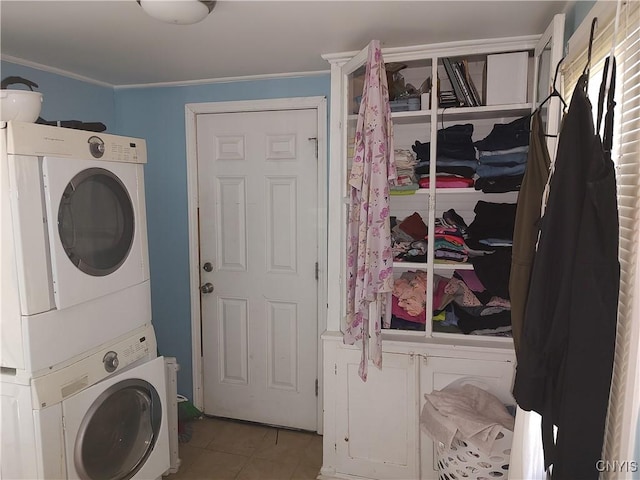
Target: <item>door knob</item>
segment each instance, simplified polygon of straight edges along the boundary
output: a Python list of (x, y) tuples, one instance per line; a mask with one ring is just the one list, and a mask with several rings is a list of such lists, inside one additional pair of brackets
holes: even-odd
[(209, 262), (205, 262), (203, 266), (203, 270), (207, 272), (211, 272), (213, 269), (212, 264)]
[(213, 292), (214, 291), (214, 287), (212, 283), (211, 283), (208, 282), (203, 285), (200, 288), (202, 294), (208, 294)]

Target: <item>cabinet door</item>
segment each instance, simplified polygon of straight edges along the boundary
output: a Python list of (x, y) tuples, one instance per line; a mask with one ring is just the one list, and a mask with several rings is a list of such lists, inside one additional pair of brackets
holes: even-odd
[[(506, 405), (516, 404), (511, 395), (512, 380), (514, 375), (514, 363), (505, 361), (434, 357), (429, 357), (420, 362), (420, 412), (426, 402), (425, 395), (430, 393), (434, 390), (441, 390), (455, 380), (470, 377), (476, 379), (489, 387), (489, 391), (498, 397)], [(438, 479), (438, 473), (434, 443), (426, 432), (421, 429), (420, 436), (421, 470), (421, 479), (426, 480)]]
[(338, 356), (337, 371), (336, 438), (337, 473), (356, 475), (374, 479), (418, 479), (418, 444), (417, 363), (412, 355), (383, 353), (383, 369), (379, 370), (370, 364), (367, 382), (363, 382), (357, 374), (362, 352), (358, 350), (342, 348)]

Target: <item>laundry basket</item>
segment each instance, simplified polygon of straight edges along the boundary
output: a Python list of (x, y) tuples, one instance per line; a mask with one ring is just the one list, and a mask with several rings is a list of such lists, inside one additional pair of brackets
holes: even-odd
[(463, 479), (488, 480), (507, 479), (508, 474), (513, 432), (503, 429), (496, 439), (490, 455), (482, 452), (471, 444), (454, 437), (450, 449), (439, 441), (437, 445), (437, 464), (440, 480), (459, 480)]
[[(493, 444), (482, 449), (462, 436), (460, 430), (456, 433), (450, 445), (443, 443), (432, 436), (436, 447), (435, 463), (439, 473), (439, 480), (495, 480), (508, 478), (510, 456), (513, 437), (513, 432), (505, 426), (501, 426)], [(487, 384), (483, 379), (471, 377), (465, 377), (452, 381), (444, 390), (462, 388), (467, 384), (487, 392), (492, 399), (487, 406), (491, 406), (495, 414), (496, 405), (504, 405), (509, 395), (495, 387)], [(429, 418), (434, 419), (425, 405), (420, 419), (429, 434)], [(509, 407), (505, 407), (504, 414), (509, 414)], [(492, 450), (487, 454), (487, 448)], [(485, 402), (488, 397), (484, 395)], [(495, 416), (496, 421), (500, 420)]]

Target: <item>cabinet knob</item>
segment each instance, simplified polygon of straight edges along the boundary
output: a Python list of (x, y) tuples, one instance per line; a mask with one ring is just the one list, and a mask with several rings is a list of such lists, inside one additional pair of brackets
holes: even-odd
[(348, 436), (347, 438), (346, 436), (344, 439), (345, 442), (348, 442), (349, 440)]

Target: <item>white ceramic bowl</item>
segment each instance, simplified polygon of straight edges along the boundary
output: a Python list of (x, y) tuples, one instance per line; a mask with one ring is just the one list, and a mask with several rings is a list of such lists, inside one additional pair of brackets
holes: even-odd
[(22, 90), (14, 90), (2, 89), (0, 92), (0, 117), (2, 122), (10, 121), (31, 122), (35, 122), (39, 116), (42, 107), (43, 97), (41, 93), (37, 92)]

